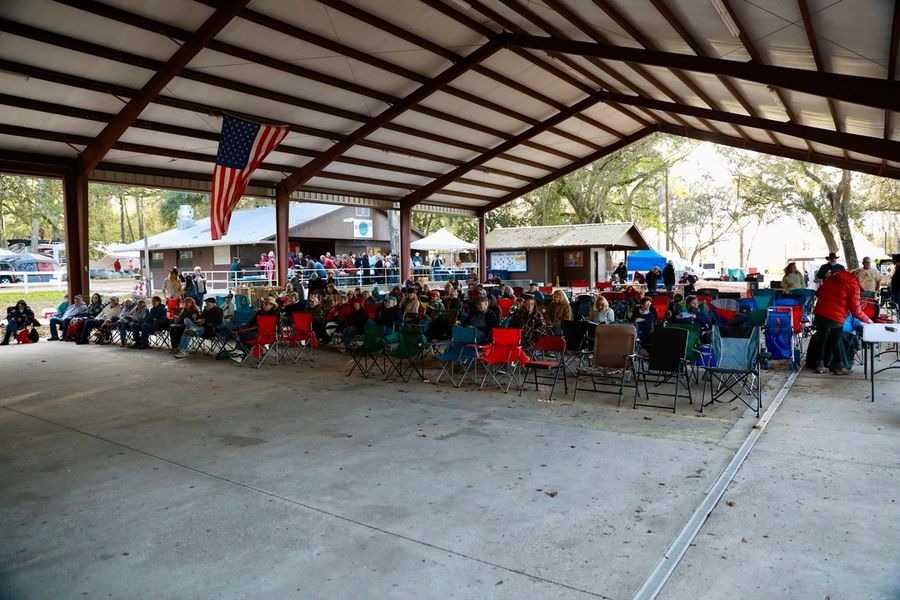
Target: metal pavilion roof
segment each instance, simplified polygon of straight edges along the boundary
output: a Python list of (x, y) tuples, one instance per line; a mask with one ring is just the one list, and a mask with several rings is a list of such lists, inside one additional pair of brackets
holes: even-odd
[(185, 189), (208, 189), (223, 112), (291, 126), (291, 134), (258, 170), (248, 194), (290, 194), (295, 198), (479, 215), (656, 130), (891, 177), (900, 177), (900, 129), (893, 111), (900, 109), (900, 86), (896, 81), (900, 8), (889, 0), (169, 0), (160, 3), (137, 0), (5, 0), (0, 5), (0, 155), (7, 171), (18, 162), (77, 159), (94, 180)]

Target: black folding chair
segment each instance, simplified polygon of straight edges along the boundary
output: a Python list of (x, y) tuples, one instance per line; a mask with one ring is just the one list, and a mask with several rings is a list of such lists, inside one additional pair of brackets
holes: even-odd
[[(637, 376), (643, 383), (646, 398), (650, 401), (651, 395), (673, 398), (671, 406), (638, 402), (638, 394), (635, 395), (634, 406), (669, 409), (675, 413), (678, 397), (686, 397), (692, 405), (689, 365), (687, 360), (689, 332), (682, 328), (664, 327), (655, 329), (652, 334), (648, 358), (638, 356)], [(650, 378), (654, 379), (652, 395), (648, 383)]]
[(562, 334), (566, 344), (565, 357), (566, 367), (570, 373), (577, 377), (578, 369), (587, 365), (590, 359), (591, 349), (590, 341), (592, 332), (595, 325), (589, 321), (562, 321), (561, 326)]

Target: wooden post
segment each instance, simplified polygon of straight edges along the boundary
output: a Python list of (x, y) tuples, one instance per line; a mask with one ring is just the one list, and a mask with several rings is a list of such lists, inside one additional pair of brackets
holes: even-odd
[(408, 206), (400, 206), (400, 212), (400, 274), (401, 284), (410, 278), (411, 250), (411, 215), (412, 209)]
[(288, 234), (290, 198), (288, 194), (280, 194), (276, 196), (276, 253), (277, 269), (276, 280), (279, 286), (284, 286), (287, 284), (287, 270), (289, 246)]
[(63, 176), (64, 212), (64, 224), (65, 228), (68, 290), (71, 298), (78, 294), (82, 295), (87, 299), (90, 292), (89, 265), (88, 200), (88, 175), (80, 175), (80, 170), (76, 167)]
[(479, 265), (478, 270), (479, 276), (479, 280), (483, 282), (487, 280), (487, 261), (486, 238), (486, 218), (484, 214), (481, 214), (478, 218), (478, 261)]

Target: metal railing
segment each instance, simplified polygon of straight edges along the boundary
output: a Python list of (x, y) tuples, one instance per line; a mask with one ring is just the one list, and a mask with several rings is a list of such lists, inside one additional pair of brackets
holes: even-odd
[(63, 290), (66, 286), (67, 270), (59, 270), (57, 271), (0, 271), (0, 290), (22, 290), (27, 293), (33, 288)]

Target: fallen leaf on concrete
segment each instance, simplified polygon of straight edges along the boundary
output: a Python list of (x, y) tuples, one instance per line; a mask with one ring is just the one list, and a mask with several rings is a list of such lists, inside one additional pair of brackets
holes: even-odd
[(549, 490), (551, 491), (547, 491), (546, 494), (551, 497), (555, 497), (558, 495), (558, 491), (554, 490)]
[(744, 537), (742, 537), (741, 540), (742, 543), (748, 543), (748, 540)]
[(761, 429), (762, 427), (763, 426), (757, 423), (752, 426), (753, 429)]
[(732, 500), (728, 500), (726, 503), (729, 507), (733, 507), (736, 506), (736, 502)]
[(646, 416), (644, 416), (643, 419), (646, 420), (652, 420), (652, 417)]

